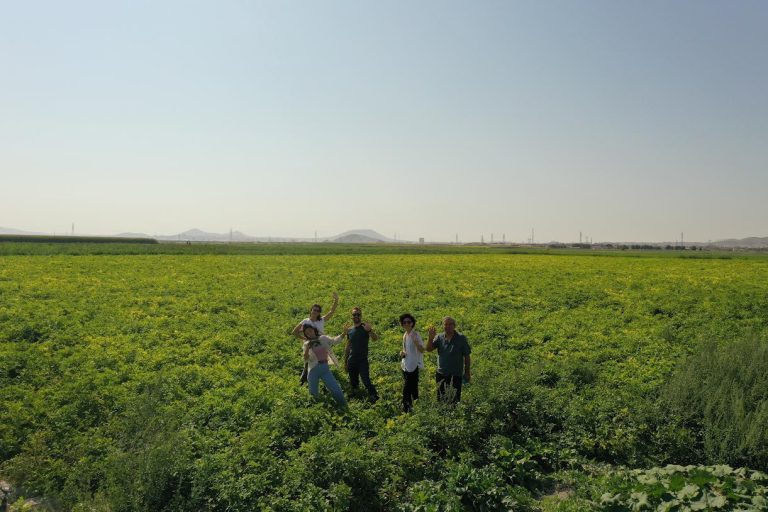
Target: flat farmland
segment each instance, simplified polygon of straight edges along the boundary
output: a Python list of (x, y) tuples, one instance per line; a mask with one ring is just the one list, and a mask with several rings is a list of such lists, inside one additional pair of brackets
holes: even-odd
[[(625, 510), (626, 468), (724, 464), (766, 471), (765, 437), (748, 433), (719, 452), (707, 440), (712, 427), (680, 405), (681, 374), (702, 346), (717, 351), (736, 343), (763, 347), (768, 331), (768, 257), (668, 257), (659, 253), (612, 255), (477, 252), (310, 254), (281, 249), (282, 254), (207, 254), (196, 249), (191, 254), (5, 254), (0, 260), (0, 474), (15, 485), (18, 495), (41, 496), (50, 508), (65, 510), (392, 510)], [(301, 344), (289, 332), (316, 301), (329, 309), (332, 291), (340, 295), (340, 306), (325, 331), (337, 335), (356, 305), (382, 338), (370, 346), (371, 375), (382, 399), (375, 403), (353, 396), (348, 411), (337, 411), (327, 393), (315, 402), (297, 380), (302, 367)], [(436, 402), (434, 376), (437, 355), (428, 353), (413, 414), (401, 414), (400, 331), (398, 315), (412, 312), (421, 334), (450, 314), (472, 345), (472, 379), (456, 408)], [(744, 405), (747, 433), (768, 426), (768, 400), (750, 393)], [(743, 473), (750, 486), (749, 501), (765, 495), (763, 473)], [(706, 499), (708, 493), (734, 500), (714, 483), (689, 499)], [(336, 371), (346, 395), (351, 391), (345, 373)], [(760, 359), (747, 353), (745, 365)]]

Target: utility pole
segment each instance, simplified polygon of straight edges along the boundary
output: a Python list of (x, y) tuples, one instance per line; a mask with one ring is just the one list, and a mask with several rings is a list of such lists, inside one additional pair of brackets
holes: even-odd
[(74, 236), (75, 232), (75, 225), (73, 221), (71, 228), (71, 235)]
[(481, 233), (481, 244), (484, 244), (484, 237)]
[(582, 233), (580, 230), (579, 235), (579, 242), (581, 245), (582, 241)]
[(506, 242), (505, 237), (505, 233), (503, 233), (502, 239), (502, 243), (505, 244)]
[(314, 240), (316, 244), (318, 241), (317, 235), (317, 231), (315, 229), (314, 236)]
[(490, 243), (493, 244), (494, 242), (494, 236), (492, 232), (491, 234), (491, 238)]
[(455, 237), (455, 242), (457, 245), (459, 241), (458, 240), (458, 235), (456, 232)]

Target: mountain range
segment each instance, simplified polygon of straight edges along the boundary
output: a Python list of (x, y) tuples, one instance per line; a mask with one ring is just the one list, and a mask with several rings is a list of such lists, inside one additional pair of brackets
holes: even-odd
[[(370, 229), (360, 229), (347, 231), (330, 237), (307, 238), (295, 237), (275, 237), (251, 236), (239, 231), (233, 231), (229, 233), (219, 233), (207, 232), (194, 228), (174, 235), (156, 235), (152, 236), (145, 233), (124, 232), (112, 236), (123, 238), (153, 238), (163, 241), (227, 242), (312, 242), (316, 241), (321, 242), (348, 243), (388, 243), (397, 241)], [(11, 235), (45, 235), (47, 233), (31, 232), (10, 228), (0, 227), (0, 235), (6, 234)], [(410, 242), (397, 240), (404, 244)]]
[[(232, 242), (314, 242), (316, 238), (286, 237), (275, 237), (251, 236), (236, 230), (229, 233), (217, 233), (207, 232), (197, 229), (191, 229), (175, 235), (160, 235), (153, 237), (159, 240), (171, 241), (186, 240), (193, 241)], [(317, 242), (356, 243), (394, 242), (394, 240), (386, 237), (375, 231), (367, 229), (350, 230), (332, 237), (318, 237)], [(149, 236), (135, 233), (122, 233), (115, 236), (122, 237)]]
[[(122, 233), (112, 236), (128, 238), (154, 238), (161, 241), (231, 242), (312, 242), (351, 243), (413, 243), (409, 241), (390, 239), (371, 229), (359, 229), (347, 231), (330, 237), (307, 238), (297, 237), (275, 237), (253, 236), (237, 231), (229, 233), (220, 233), (206, 232), (195, 228), (173, 235), (157, 235), (153, 236), (143, 233)], [(768, 237), (748, 237), (740, 239), (727, 239), (704, 243), (700, 242), (687, 242), (686, 245), (695, 246), (727, 248), (756, 249), (768, 249)], [(0, 235), (48, 235), (51, 233), (31, 232), (10, 228), (0, 227)], [(652, 242), (651, 245), (664, 245), (664, 243)]]

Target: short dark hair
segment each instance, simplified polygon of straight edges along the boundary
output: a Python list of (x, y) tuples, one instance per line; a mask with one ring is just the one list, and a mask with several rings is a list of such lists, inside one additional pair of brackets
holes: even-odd
[(411, 320), (414, 327), (415, 327), (416, 323), (416, 319), (409, 313), (405, 313), (399, 316), (400, 324), (402, 325), (404, 320), (406, 319), (410, 319)]
[(319, 330), (313, 325), (309, 323), (304, 323), (302, 327), (302, 334), (304, 334), (307, 328), (311, 328), (315, 331), (315, 335), (319, 335)]
[(322, 312), (322, 306), (319, 304), (313, 304), (310, 309), (310, 313), (314, 308), (318, 308), (319, 311)]

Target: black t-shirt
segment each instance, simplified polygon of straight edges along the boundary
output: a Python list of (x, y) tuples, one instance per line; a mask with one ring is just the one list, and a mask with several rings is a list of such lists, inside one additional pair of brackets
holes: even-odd
[(355, 327), (353, 327), (347, 331), (350, 345), (350, 352), (349, 359), (352, 361), (363, 361), (368, 359), (368, 348), (370, 335), (368, 331), (366, 331), (362, 325)]

